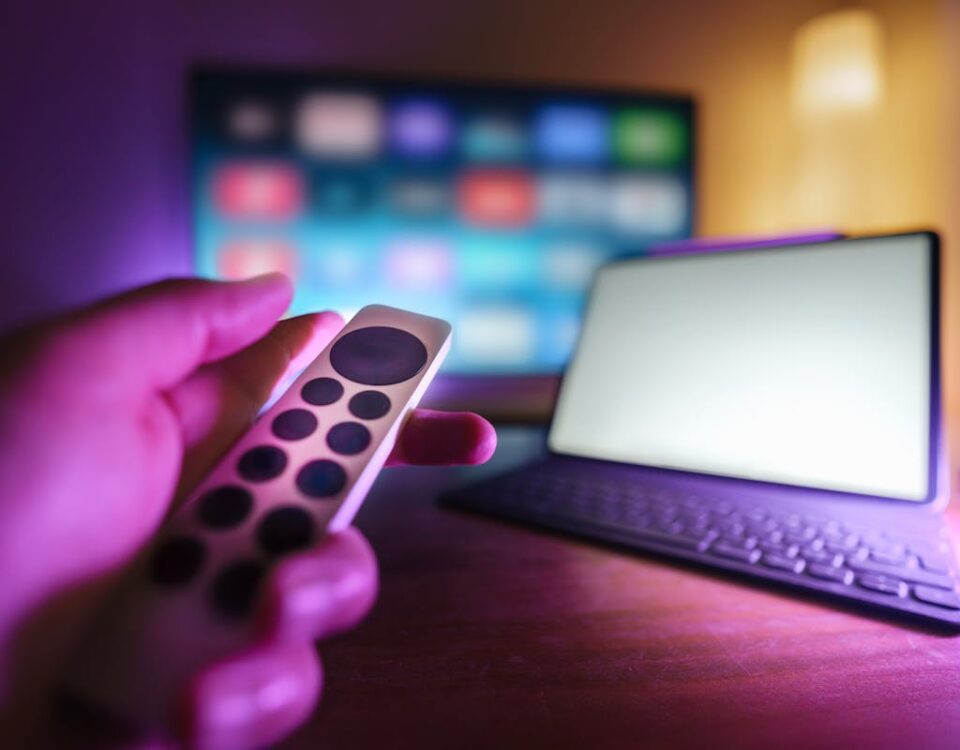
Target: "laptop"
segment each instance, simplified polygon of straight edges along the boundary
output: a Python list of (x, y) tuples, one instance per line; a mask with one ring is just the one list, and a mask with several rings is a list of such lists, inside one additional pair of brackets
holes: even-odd
[(639, 258), (606, 264), (596, 274), (577, 347), (562, 381), (543, 460), (448, 493), (445, 504), (615, 546), (717, 569), (862, 608), (960, 629), (956, 565), (942, 516), (950, 491), (942, 410), (939, 327), (939, 241), (934, 233), (918, 232), (716, 253)]

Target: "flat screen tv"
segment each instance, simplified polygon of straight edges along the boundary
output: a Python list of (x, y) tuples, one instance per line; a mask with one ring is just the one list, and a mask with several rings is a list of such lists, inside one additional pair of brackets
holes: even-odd
[(389, 304), (448, 319), (454, 326), (454, 344), (443, 372), (467, 376), (539, 376), (559, 374), (570, 354), (578, 331), (582, 304), (596, 267), (610, 259), (642, 254), (653, 244), (690, 237), (694, 229), (695, 108), (691, 98), (658, 93), (542, 85), (511, 85), (304, 71), (207, 67), (194, 71), (191, 88), (194, 236), (197, 270), (204, 275), (235, 279), (278, 269), (295, 279), (296, 293), (291, 313), (334, 308), (347, 316), (369, 302)]

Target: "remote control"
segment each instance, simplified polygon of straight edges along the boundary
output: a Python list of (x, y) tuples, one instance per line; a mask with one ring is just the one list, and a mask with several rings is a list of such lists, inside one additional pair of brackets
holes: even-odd
[(198, 669), (254, 643), (257, 635), (254, 619), (259, 585), (275, 561), (315, 543), (323, 533), (348, 527), (391, 451), (406, 415), (419, 401), (449, 349), (451, 327), (445, 321), (375, 304), (362, 309), (282, 396), (226, 454), (224, 458), (165, 523), (102, 613), (70, 667), (67, 690), (128, 724), (145, 729), (162, 729), (175, 720), (176, 701)]

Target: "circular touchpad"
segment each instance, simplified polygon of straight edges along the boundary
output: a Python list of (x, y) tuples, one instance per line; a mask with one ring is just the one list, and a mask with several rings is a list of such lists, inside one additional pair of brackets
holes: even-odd
[(348, 333), (338, 340), (331, 349), (330, 358), (331, 365), (342, 376), (354, 382), (366, 385), (389, 385), (408, 380), (419, 372), (427, 361), (427, 351), (423, 343), (415, 336), (397, 328), (382, 326), (375, 326), (359, 329)]

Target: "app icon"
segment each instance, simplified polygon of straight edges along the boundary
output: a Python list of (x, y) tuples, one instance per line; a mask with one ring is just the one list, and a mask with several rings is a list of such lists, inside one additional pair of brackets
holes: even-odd
[(609, 124), (607, 116), (602, 110), (590, 106), (559, 104), (544, 107), (540, 112), (535, 125), (537, 152), (545, 160), (561, 163), (596, 163), (607, 159), (609, 147)]
[(605, 260), (606, 254), (600, 246), (584, 241), (565, 241), (548, 247), (543, 256), (543, 278), (549, 284), (558, 289), (572, 291), (582, 291), (588, 287), (596, 270)]
[(526, 157), (528, 148), (524, 125), (519, 119), (506, 114), (488, 113), (474, 116), (464, 126), (461, 143), (461, 148), (465, 157), (470, 160), (488, 162), (501, 162), (522, 160)]
[(458, 200), (460, 212), (465, 221), (480, 226), (507, 228), (524, 226), (532, 221), (535, 210), (535, 195), (529, 174), (516, 170), (474, 170), (464, 174), (460, 180)]
[(297, 144), (305, 153), (318, 157), (332, 159), (363, 159), (375, 156), (381, 144), (382, 132), (381, 114), (378, 103), (373, 97), (361, 93), (330, 92), (312, 94), (303, 98), (296, 110), (294, 125)]
[(678, 180), (668, 177), (629, 176), (620, 178), (614, 184), (611, 207), (613, 223), (616, 229), (625, 234), (665, 237), (676, 236), (684, 231), (688, 219), (686, 190)]
[(539, 282), (538, 261), (532, 243), (527, 240), (507, 237), (471, 237), (464, 240), (457, 253), (459, 276), (463, 285), (480, 294), (489, 293), (495, 294), (507, 289), (519, 289), (536, 286)]
[(561, 226), (586, 226), (606, 223), (608, 217), (609, 187), (607, 181), (597, 175), (581, 174), (548, 174), (540, 179), (538, 187), (538, 199), (539, 215), (544, 222)]
[(411, 100), (396, 105), (391, 112), (389, 127), (391, 144), (395, 152), (404, 157), (428, 159), (441, 156), (449, 150), (452, 134), (452, 123), (449, 111), (440, 103), (429, 100)]
[(358, 243), (348, 240), (331, 239), (322, 241), (317, 248), (312, 265), (315, 272), (315, 280), (319, 286), (344, 289), (359, 288), (367, 276), (368, 264), (366, 255)]
[(626, 109), (617, 114), (614, 121), (614, 141), (617, 158), (623, 163), (640, 166), (663, 167), (674, 166), (686, 158), (688, 154), (688, 136), (686, 124), (680, 116), (668, 110), (660, 109), (638, 109)]
[(294, 247), (284, 240), (270, 239), (246, 239), (229, 241), (220, 248), (217, 254), (217, 264), (218, 274), (225, 279), (237, 280), (272, 272), (280, 272), (292, 278), (296, 277), (298, 269), (297, 253)]
[(283, 220), (293, 218), (303, 209), (304, 189), (302, 174), (293, 166), (283, 163), (255, 162), (236, 162), (226, 164), (214, 172), (212, 189), (215, 206), (222, 215), (231, 219), (250, 220)]
[(350, 217), (370, 210), (374, 201), (374, 188), (372, 179), (367, 175), (344, 171), (322, 173), (314, 179), (312, 204), (317, 214), (327, 217)]
[(426, 177), (399, 177), (389, 187), (389, 200), (392, 211), (407, 217), (425, 219), (442, 217), (448, 215), (451, 205), (451, 187), (444, 179)]
[(445, 288), (451, 280), (453, 260), (449, 245), (443, 239), (424, 237), (422, 238), (404, 238), (395, 240), (388, 245), (385, 257), (387, 279), (391, 287), (404, 290), (437, 290)]
[(230, 135), (238, 141), (247, 142), (262, 142), (276, 137), (279, 130), (279, 116), (275, 109), (266, 103), (254, 100), (240, 101), (230, 109), (227, 119), (227, 125)]
[(533, 317), (524, 307), (509, 305), (490, 305), (467, 308), (461, 316), (457, 331), (458, 354), (465, 363), (474, 363), (489, 366), (509, 366), (525, 364), (533, 360), (536, 353), (536, 325)]

